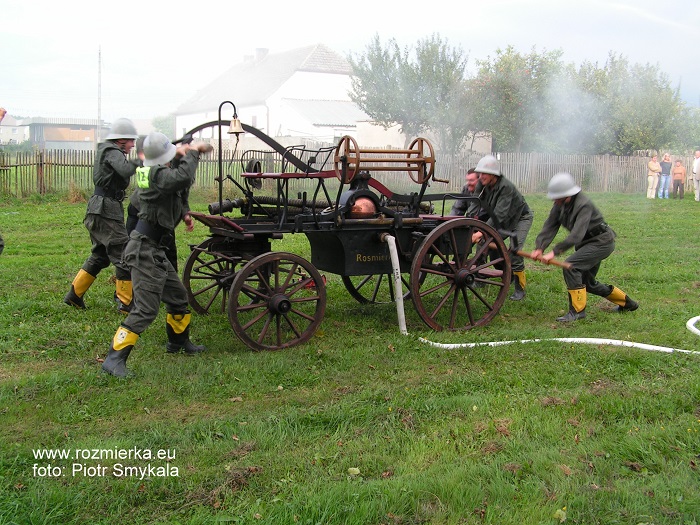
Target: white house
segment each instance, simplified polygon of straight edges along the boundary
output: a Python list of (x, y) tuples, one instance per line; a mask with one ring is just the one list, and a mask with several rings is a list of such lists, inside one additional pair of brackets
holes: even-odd
[(208, 121), (217, 120), (220, 106), (222, 119), (230, 120), (233, 115), (233, 106), (229, 104), (220, 105), (227, 100), (233, 103), (242, 122), (257, 128), (273, 137), (293, 137), (328, 142), (334, 142), (344, 135), (356, 135), (357, 123), (369, 118), (349, 99), (351, 67), (345, 58), (321, 44), (317, 44), (280, 53), (269, 53), (267, 49), (258, 49), (255, 56), (246, 57), (243, 62), (235, 65), (176, 109), (176, 135), (180, 136), (188, 130)]
[(21, 120), (16, 119), (7, 113), (0, 122), (0, 144), (18, 144), (24, 142), (29, 139), (29, 128), (27, 125), (23, 125)]
[[(278, 53), (269, 53), (267, 49), (257, 49), (255, 56), (246, 57), (242, 62), (232, 67), (177, 108), (175, 112), (175, 134), (179, 137), (202, 123), (218, 120), (220, 107), (222, 120), (231, 120), (234, 107), (229, 102), (235, 104), (238, 116), (243, 123), (257, 128), (285, 145), (297, 143), (301, 139), (336, 144), (343, 135), (351, 135), (361, 146), (401, 148), (417, 137), (406, 137), (399, 132), (400, 126), (396, 125), (387, 130), (375, 124), (350, 98), (352, 68), (345, 58), (322, 44), (318, 44)], [(488, 152), (492, 149), (490, 140), (478, 139), (474, 147), (475, 151)], [(206, 138), (219, 133), (211, 129), (201, 135)], [(428, 133), (424, 138), (433, 139)]]

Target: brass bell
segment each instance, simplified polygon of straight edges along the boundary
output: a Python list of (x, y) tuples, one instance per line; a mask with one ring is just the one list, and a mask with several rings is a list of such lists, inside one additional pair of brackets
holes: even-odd
[(236, 116), (234, 116), (230, 123), (230, 128), (229, 126), (228, 134), (234, 134), (238, 136), (239, 135), (245, 133), (242, 126), (240, 119)]

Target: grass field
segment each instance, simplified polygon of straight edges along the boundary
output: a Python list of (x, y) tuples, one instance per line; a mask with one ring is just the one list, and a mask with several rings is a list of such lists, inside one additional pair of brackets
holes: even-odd
[[(700, 204), (687, 195), (685, 200), (647, 200), (641, 195), (596, 194), (592, 197), (618, 234), (617, 251), (604, 263), (598, 278), (622, 288), (641, 304), (638, 311), (619, 315), (606, 300), (590, 296), (586, 319), (565, 326), (553, 320), (567, 309), (567, 296), (560, 270), (527, 261), (528, 294), (524, 302), (507, 302), (489, 326), (462, 333), (431, 332), (406, 302), (408, 336), (400, 335), (394, 305), (361, 305), (349, 296), (338, 276), (327, 275), (328, 304), (322, 326), (308, 344), (276, 352), (253, 352), (238, 341), (225, 315), (193, 316), (192, 339), (209, 347), (201, 357), (165, 354), (165, 311), (140, 339), (128, 362), (137, 377), (124, 381), (102, 374), (99, 364), (121, 319), (112, 302), (111, 270), (103, 272), (86, 295), (87, 311), (76, 311), (61, 301), (90, 248), (82, 220), (86, 205), (52, 197), (0, 201), (0, 229), (7, 245), (0, 259), (0, 524), (209, 524), (213, 523), (330, 524), (698, 524), (700, 518), (700, 354), (652, 352), (635, 348), (554, 342), (550, 338), (596, 336), (700, 352), (699, 338), (684, 327), (687, 320), (699, 314)], [(421, 341), (419, 336), (442, 344), (541, 339), (538, 343), (440, 350)], [(193, 232), (177, 231), (182, 269), (190, 245), (205, 240), (208, 231), (200, 223)], [(542, 196), (527, 196), (537, 215), (526, 248), (530, 250), (551, 203)], [(273, 246), (309, 258), (308, 243), (303, 235), (290, 235)], [(192, 208), (205, 211), (207, 201), (200, 196)]]

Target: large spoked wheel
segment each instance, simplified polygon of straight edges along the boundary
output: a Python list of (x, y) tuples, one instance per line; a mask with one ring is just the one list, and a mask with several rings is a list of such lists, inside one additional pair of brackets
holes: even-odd
[[(387, 304), (396, 302), (396, 293), (394, 279), (392, 274), (376, 274), (372, 275), (352, 276), (342, 276), (342, 280), (347, 290), (354, 299), (362, 304)], [(404, 298), (408, 298), (410, 285), (402, 274), (402, 283), (405, 289), (401, 291)]]
[(183, 283), (187, 291), (190, 307), (199, 314), (207, 314), (211, 311), (222, 313), (226, 311), (229, 290), (235, 276), (236, 267), (250, 259), (231, 254), (232, 242), (212, 237), (193, 247), (192, 251), (186, 262), (183, 274)]
[[(410, 278), (412, 300), (418, 313), (426, 324), (435, 330), (465, 330), (488, 324), (501, 308), (508, 296), (511, 277), (511, 266), (510, 257), (502, 238), (492, 227), (478, 220), (462, 218), (448, 221), (435, 228), (422, 242), (412, 263)], [(473, 235), (478, 232), (483, 235), (477, 243), (472, 242)]]
[(326, 300), (326, 291), (322, 276), (311, 263), (296, 255), (283, 252), (269, 252), (253, 258), (240, 269), (233, 281), (229, 295), (228, 314), (231, 325), (237, 336), (249, 347), (256, 350), (278, 350), (308, 341), (321, 323), (325, 312)]

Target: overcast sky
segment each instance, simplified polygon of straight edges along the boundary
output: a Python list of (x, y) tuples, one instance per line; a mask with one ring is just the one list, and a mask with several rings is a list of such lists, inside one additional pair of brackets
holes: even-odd
[(300, 0), (293, 2), (276, 0), (230, 1), (212, 0), (187, 4), (147, 0), (140, 2), (97, 2), (93, 0), (0, 0), (0, 50), (0, 103), (12, 116), (97, 118), (99, 100), (102, 118), (108, 121), (121, 117), (144, 119), (170, 114), (184, 101), (257, 48), (268, 48), (271, 53), (322, 43), (341, 54), (361, 54), (376, 33), (384, 44), (393, 37), (404, 47), (437, 33), (453, 47), (460, 47), (469, 57), (469, 69), (474, 72), (475, 60), (493, 56), (496, 49), (512, 45), (520, 52), (563, 50), (563, 60), (577, 64), (586, 59), (602, 66), (611, 50), (633, 62), (657, 64), (690, 105), (700, 105), (700, 2), (696, 0), (670, 0), (663, 2), (644, 0), (456, 0), (352, 1)]

